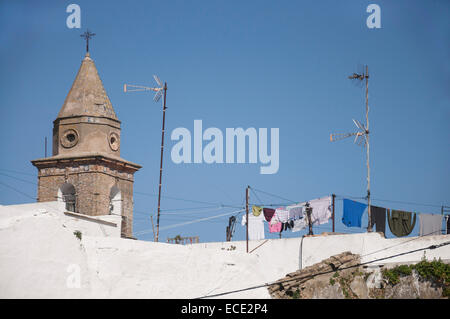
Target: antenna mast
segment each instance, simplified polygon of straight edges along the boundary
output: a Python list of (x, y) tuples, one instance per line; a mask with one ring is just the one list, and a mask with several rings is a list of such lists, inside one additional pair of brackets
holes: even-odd
[(365, 133), (367, 150), (366, 148), (367, 182), (367, 191), (368, 213), (368, 229), (367, 227), (368, 233), (372, 231), (371, 215), (370, 192), (370, 154), (369, 131), (369, 119), (368, 90), (368, 78), (369, 80), (368, 66), (366, 65), (365, 75), (366, 85), (366, 131)]
[[(163, 85), (159, 78), (154, 74), (154, 78), (158, 85), (158, 87), (150, 87), (134, 85), (124, 84), (124, 92), (141, 91), (152, 91), (156, 92), (154, 97), (154, 101), (157, 102), (160, 100), (161, 96), (163, 96), (163, 108), (162, 131), (161, 148), (160, 165), (159, 188), (158, 198), (157, 217), (156, 234), (155, 241), (158, 242), (159, 236), (159, 226), (160, 212), (161, 192), (162, 182), (163, 162), (163, 158), (165, 125), (165, 121), (166, 101), (167, 83), (165, 81)], [(152, 220), (152, 226), (153, 224), (153, 218)]]
[(366, 124), (365, 126), (356, 120), (352, 120), (358, 129), (358, 131), (353, 133), (338, 133), (330, 135), (330, 141), (335, 141), (339, 140), (344, 139), (351, 136), (355, 136), (354, 144), (355, 143), (362, 146), (366, 146), (366, 156), (367, 178), (367, 197), (366, 195), (368, 206), (368, 224), (367, 231), (370, 232), (372, 231), (371, 215), (370, 188), (370, 155), (369, 132), (369, 116), (368, 93), (368, 78), (369, 80), (368, 66), (366, 65), (364, 70), (358, 73), (354, 73), (350, 76), (348, 78), (352, 80), (356, 80), (360, 83), (365, 80), (366, 87), (365, 96), (366, 118)]

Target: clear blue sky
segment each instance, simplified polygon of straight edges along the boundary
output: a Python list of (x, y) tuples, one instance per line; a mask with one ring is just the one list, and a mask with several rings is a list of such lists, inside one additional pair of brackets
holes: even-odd
[[(150, 93), (124, 94), (124, 82), (153, 86), (153, 73), (168, 82), (167, 132), (162, 195), (204, 202), (242, 206), (247, 185), (295, 201), (304, 201), (334, 193), (345, 196), (364, 197), (366, 190), (365, 150), (353, 144), (351, 139), (335, 143), (329, 141), (329, 133), (354, 131), (353, 118), (364, 121), (364, 90), (353, 85), (347, 78), (361, 64), (368, 64), (370, 69), (371, 173), (373, 198), (436, 205), (430, 206), (374, 201), (375, 205), (428, 213), (440, 213), (439, 205), (450, 205), (450, 128), (450, 54), (449, 1), (199, 1), (1, 1), (0, 6), (0, 91), (1, 145), (0, 172), (16, 178), (0, 175), (0, 181), (32, 197), (36, 197), (36, 185), (16, 179), (37, 183), (37, 173), (30, 160), (44, 156), (44, 136), (51, 140), (52, 124), (70, 88), (84, 55), (85, 45), (79, 35), (88, 28), (97, 34), (90, 44), (90, 50), (115, 111), (122, 122), (121, 157), (144, 166), (135, 176), (135, 232), (151, 229), (149, 215), (156, 212), (158, 187), (162, 106), (153, 102)], [(169, 137), (173, 129), (184, 126), (192, 131), (194, 119), (202, 119), (204, 128), (264, 127), (280, 129), (280, 168), (276, 175), (259, 175), (259, 164), (173, 164), (169, 156), (173, 143)], [(228, 221), (226, 217), (161, 231), (161, 240), (177, 235), (200, 236), (200, 241), (223, 241)], [(172, 209), (213, 205), (162, 198), (162, 209), (184, 214), (161, 216), (161, 227), (227, 212), (234, 209), (180, 211)], [(0, 204), (29, 203), (30, 198), (0, 184)], [(71, 2), (81, 6), (81, 29), (68, 29), (66, 8)], [(381, 29), (368, 29), (366, 8), (371, 2), (381, 6)], [(365, 231), (358, 228), (347, 228), (341, 223), (342, 201), (337, 201), (337, 231)], [(258, 192), (259, 200), (267, 204), (287, 202)], [(239, 217), (234, 239), (246, 239)], [(331, 230), (331, 223), (322, 228), (315, 228), (316, 233)], [(151, 231), (139, 239), (153, 240)], [(251, 202), (260, 201), (251, 193)], [(278, 238), (276, 234), (266, 234), (268, 238)], [(282, 234), (289, 237), (304, 233)]]

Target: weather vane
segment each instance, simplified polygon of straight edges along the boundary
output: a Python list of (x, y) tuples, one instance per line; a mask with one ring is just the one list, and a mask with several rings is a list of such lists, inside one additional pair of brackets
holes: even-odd
[(85, 38), (86, 42), (86, 52), (89, 52), (89, 39), (96, 35), (95, 33), (91, 33), (88, 28), (87, 31), (80, 35), (80, 37), (81, 37)]

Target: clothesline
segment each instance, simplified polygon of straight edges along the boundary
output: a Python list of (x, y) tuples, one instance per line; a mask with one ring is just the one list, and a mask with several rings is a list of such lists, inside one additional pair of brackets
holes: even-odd
[[(268, 204), (264, 205), (260, 198), (255, 194), (258, 200), (258, 205), (252, 204), (252, 212), (254, 216), (247, 221), (247, 217), (243, 216), (242, 225), (247, 226), (249, 239), (254, 240), (265, 239), (264, 231), (268, 228), (270, 233), (279, 232), (281, 238), (281, 233), (286, 230), (299, 231), (308, 226), (312, 234), (312, 227), (322, 224), (328, 223), (329, 219), (333, 218), (333, 226), (332, 231), (335, 231), (335, 200), (332, 205), (331, 200), (332, 196), (329, 196), (288, 206), (281, 206), (273, 204)], [(376, 227), (376, 231), (385, 233), (386, 219), (390, 230), (396, 237), (401, 237), (409, 235), (415, 227), (417, 214), (420, 226), (419, 235), (423, 236), (432, 234), (437, 235), (442, 233), (442, 226), (443, 216), (439, 214), (430, 214), (414, 213), (386, 208), (372, 205), (369, 223), (369, 227)], [(362, 227), (361, 222), (362, 216), (368, 206), (367, 204), (355, 201), (342, 197), (343, 207), (343, 211), (342, 224), (348, 227)], [(315, 201), (324, 201), (323, 208), (315, 207), (311, 207), (310, 215), (305, 213), (307, 205), (314, 206)], [(293, 209), (299, 210), (300, 214), (295, 217), (290, 215)], [(264, 217), (255, 218), (264, 212), (265, 221), (268, 221), (267, 228), (264, 224)], [(269, 207), (278, 206), (275, 210)], [(450, 220), (446, 219), (446, 223), (450, 223)], [(447, 232), (450, 227), (447, 225)]]

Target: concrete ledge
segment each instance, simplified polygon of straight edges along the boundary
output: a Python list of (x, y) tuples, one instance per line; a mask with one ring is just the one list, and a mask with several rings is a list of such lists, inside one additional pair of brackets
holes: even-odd
[(94, 222), (110, 226), (115, 227), (117, 227), (117, 224), (112, 222), (107, 221), (100, 219), (96, 216), (90, 216), (77, 213), (73, 212), (66, 211), (64, 214), (69, 216), (79, 218), (85, 220)]

